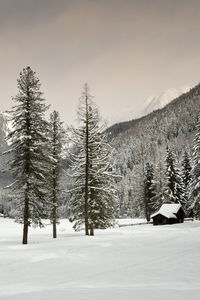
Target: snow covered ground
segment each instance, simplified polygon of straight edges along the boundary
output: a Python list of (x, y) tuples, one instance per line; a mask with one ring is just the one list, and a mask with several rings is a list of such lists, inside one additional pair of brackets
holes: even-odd
[[(85, 237), (83, 232), (74, 232), (67, 221), (63, 219), (59, 226), (57, 240), (51, 239), (51, 225), (43, 229), (30, 229), (29, 245), (21, 245), (22, 231), (21, 226), (8, 219), (0, 218), (0, 299), (6, 300), (10, 299), (21, 300), (97, 300), (127, 300), (132, 299), (136, 300), (151, 299), (189, 300), (200, 299), (200, 222), (187, 222), (183, 224), (159, 226), (148, 224), (126, 227), (119, 227), (107, 230), (97, 230), (95, 237)], [(131, 224), (134, 220), (129, 220)]]

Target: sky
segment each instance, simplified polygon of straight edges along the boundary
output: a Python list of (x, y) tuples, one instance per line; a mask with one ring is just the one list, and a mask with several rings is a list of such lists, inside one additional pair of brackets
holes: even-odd
[(200, 55), (200, 0), (194, 0), (55, 0), (0, 0), (0, 112), (9, 109), (13, 104), (11, 98), (17, 94), (17, 80), (19, 73), (24, 67), (29, 66), (35, 71), (42, 84), (41, 89), (48, 104), (51, 104), (51, 110), (58, 110), (63, 121), (68, 125), (73, 124), (76, 118), (77, 105), (85, 81), (89, 84), (91, 92), (103, 118), (110, 124), (118, 120), (123, 113), (129, 110), (133, 111), (133, 118), (138, 115), (144, 105), (146, 99), (151, 95), (156, 95), (169, 88), (179, 88), (183, 86), (193, 86), (199, 83)]

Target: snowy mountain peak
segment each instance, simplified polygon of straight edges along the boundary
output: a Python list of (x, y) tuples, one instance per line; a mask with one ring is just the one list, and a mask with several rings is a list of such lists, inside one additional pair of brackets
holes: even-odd
[(180, 95), (189, 91), (190, 87), (188, 86), (183, 86), (185, 87), (177, 88), (170, 88), (156, 96), (151, 96), (147, 98), (144, 104), (144, 108), (142, 112), (142, 115), (144, 115), (148, 114), (157, 109), (163, 108), (166, 105), (171, 101), (176, 98), (180, 96)]
[(9, 122), (9, 117), (10, 117), (8, 113), (4, 112), (0, 112), (0, 118), (1, 130), (5, 133), (6, 137), (7, 135), (10, 131), (12, 127), (11, 124), (10, 120)]
[(170, 88), (164, 91), (157, 95), (151, 96), (150, 96), (145, 100), (143, 105), (141, 109), (140, 110), (136, 110), (136, 108), (128, 107), (129, 108), (126, 107), (119, 112), (119, 113), (112, 116), (107, 117), (108, 123), (110, 124), (129, 121), (135, 119), (139, 118), (148, 114), (155, 110), (163, 108), (163, 107), (176, 98), (185, 93), (189, 91), (191, 87), (189, 86), (184, 86), (180, 88)]

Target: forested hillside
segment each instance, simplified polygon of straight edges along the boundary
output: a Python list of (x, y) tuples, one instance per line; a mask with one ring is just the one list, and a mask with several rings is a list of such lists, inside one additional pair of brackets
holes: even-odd
[[(106, 130), (110, 142), (113, 147), (112, 163), (114, 167), (115, 174), (119, 175), (116, 179), (116, 188), (119, 201), (119, 208), (118, 212), (119, 216), (124, 216), (137, 217), (145, 215), (144, 191), (145, 170), (149, 163), (151, 168), (153, 168), (154, 176), (154, 180), (160, 178), (165, 181), (164, 175), (166, 167), (166, 146), (173, 150), (177, 164), (180, 168), (185, 150), (187, 151), (190, 157), (192, 147), (192, 143), (196, 132), (196, 125), (200, 108), (200, 84), (188, 92), (175, 99), (163, 108), (155, 111), (141, 118), (126, 122), (115, 124)], [(65, 170), (61, 178), (62, 192), (60, 196), (60, 205), (58, 211), (61, 217), (68, 216), (70, 212), (69, 201), (73, 194), (68, 190), (72, 190), (74, 184), (72, 178), (66, 176), (69, 166), (68, 158), (65, 158), (62, 164)], [(1, 167), (0, 174), (0, 200), (4, 207), (5, 214), (5, 206), (10, 216), (14, 215), (15, 205), (11, 204), (13, 201), (9, 202), (8, 198), (12, 198), (3, 187), (11, 181), (11, 176), (7, 170), (8, 166), (5, 160), (5, 157), (1, 155), (0, 160)], [(0, 150), (1, 154), (5, 151), (7, 147), (5, 140), (6, 128), (6, 119), (4, 114), (0, 114)]]
[(176, 156), (177, 162), (179, 166), (185, 149), (190, 154), (195, 133), (197, 120), (200, 109), (200, 83), (188, 92), (175, 99), (163, 108), (155, 111), (146, 116), (139, 119), (127, 122), (116, 124), (106, 130), (112, 142), (114, 148), (113, 159), (117, 174), (121, 175), (121, 179), (118, 179), (117, 186), (118, 194), (120, 201), (120, 215), (138, 216), (144, 213), (142, 197), (142, 186), (146, 163), (151, 163), (155, 169), (159, 161), (164, 169), (165, 165), (166, 147), (172, 148)]

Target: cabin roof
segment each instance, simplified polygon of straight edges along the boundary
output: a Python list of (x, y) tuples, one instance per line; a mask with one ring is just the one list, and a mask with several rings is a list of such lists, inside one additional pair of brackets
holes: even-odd
[(177, 218), (176, 215), (176, 214), (179, 210), (181, 207), (181, 205), (179, 204), (163, 204), (159, 210), (155, 213), (152, 216), (151, 214), (151, 218), (155, 217), (155, 216), (160, 214), (168, 218)]

